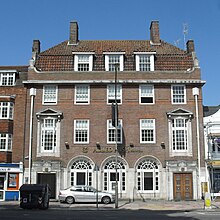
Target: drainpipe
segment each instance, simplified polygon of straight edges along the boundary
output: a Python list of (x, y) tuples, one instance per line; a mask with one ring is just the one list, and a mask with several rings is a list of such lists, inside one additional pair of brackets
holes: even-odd
[(36, 90), (35, 88), (31, 88), (30, 91), (31, 102), (30, 117), (30, 125), (29, 142), (29, 173), (28, 184), (31, 184), (31, 177), (32, 161), (32, 151), (33, 135), (33, 120), (34, 104), (34, 99), (36, 95)]
[(200, 180), (201, 176), (201, 167), (200, 162), (201, 164), (200, 151), (200, 138), (199, 125), (199, 121), (198, 106), (198, 102), (199, 90), (196, 86), (194, 89), (193, 87), (193, 95), (195, 99), (196, 115), (196, 123), (197, 139), (197, 152), (198, 156), (197, 154), (198, 160), (198, 188), (197, 193), (198, 193), (197, 197), (198, 199), (201, 198), (201, 178)]

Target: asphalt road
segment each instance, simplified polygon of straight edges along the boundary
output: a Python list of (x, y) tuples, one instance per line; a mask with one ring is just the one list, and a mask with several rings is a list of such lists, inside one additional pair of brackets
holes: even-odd
[(62, 210), (53, 209), (43, 210), (33, 209), (29, 210), (17, 209), (0, 209), (0, 219), (3, 220), (103, 220), (149, 220), (176, 220), (174, 219), (183, 220), (215, 220), (220, 219), (220, 212), (195, 211), (191, 212), (177, 211), (161, 211), (139, 210), (70, 210), (66, 209)]

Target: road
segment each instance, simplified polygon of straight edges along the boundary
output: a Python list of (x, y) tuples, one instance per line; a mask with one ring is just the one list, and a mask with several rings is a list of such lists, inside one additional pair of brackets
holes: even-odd
[(3, 220), (103, 220), (148, 220), (146, 219), (153, 220), (176, 220), (174, 219), (183, 220), (215, 220), (220, 219), (220, 212), (204, 211), (194, 211), (190, 212), (178, 211), (161, 211), (139, 210), (82, 210), (56, 209), (42, 210), (34, 209), (30, 210), (16, 209), (0, 209), (0, 219)]

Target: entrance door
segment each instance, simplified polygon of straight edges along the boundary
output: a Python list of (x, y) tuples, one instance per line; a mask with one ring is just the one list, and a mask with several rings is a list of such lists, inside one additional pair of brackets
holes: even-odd
[[(116, 179), (116, 172), (114, 171), (109, 173), (110, 177), (110, 183), (109, 192), (114, 192), (115, 191)], [(120, 184), (120, 180), (119, 173), (117, 173), (117, 175), (118, 189), (119, 193), (121, 191), (120, 188), (121, 190)]]
[(56, 198), (56, 174), (52, 174), (38, 173), (37, 183), (40, 184), (49, 184), (49, 186), (51, 190), (51, 198), (54, 199)]
[(192, 200), (192, 173), (174, 173), (174, 199), (177, 200)]
[(4, 187), (5, 177), (4, 176), (0, 176), (0, 201), (4, 200)]
[(77, 180), (76, 181), (77, 185), (86, 185), (86, 173), (84, 172), (77, 172)]

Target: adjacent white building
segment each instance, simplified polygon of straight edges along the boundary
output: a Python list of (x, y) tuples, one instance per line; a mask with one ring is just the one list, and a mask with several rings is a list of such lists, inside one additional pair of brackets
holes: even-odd
[(206, 180), (208, 183), (208, 191), (212, 193), (210, 194), (215, 197), (220, 195), (220, 105), (218, 106), (214, 106), (210, 107), (208, 106), (204, 106), (204, 131), (205, 141), (204, 146), (205, 144), (205, 149), (206, 169), (207, 167), (206, 174)]

